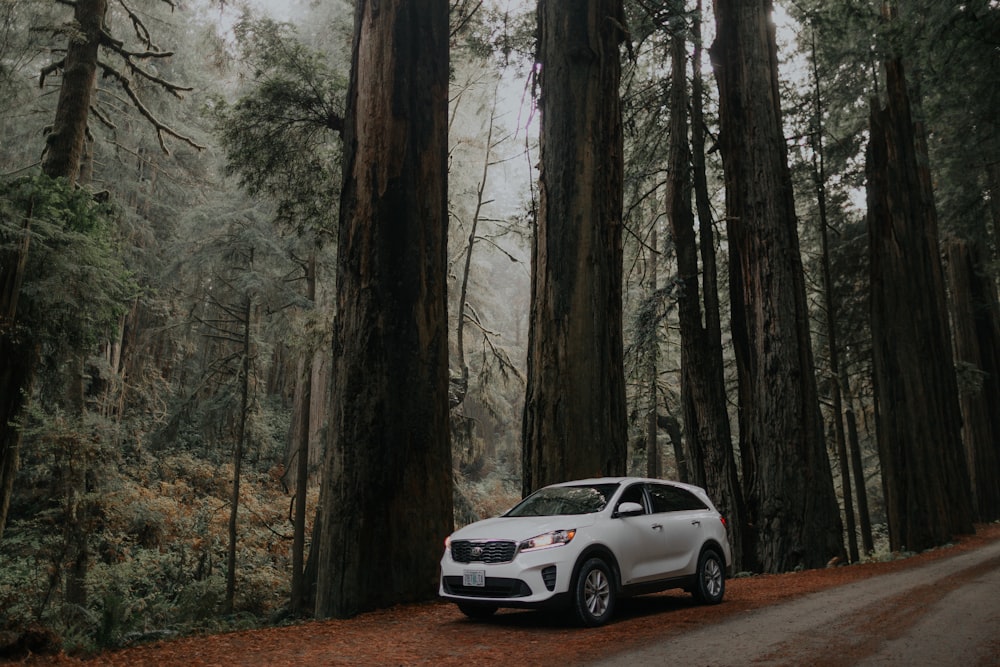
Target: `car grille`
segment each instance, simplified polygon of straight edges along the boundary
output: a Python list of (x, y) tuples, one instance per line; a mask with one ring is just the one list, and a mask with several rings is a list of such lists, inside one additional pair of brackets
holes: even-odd
[(451, 554), (454, 561), (461, 563), (481, 562), (486, 563), (507, 563), (513, 560), (516, 550), (516, 543), (512, 541), (478, 541), (456, 540), (451, 542)]
[(531, 590), (525, 582), (517, 579), (487, 577), (485, 581), (485, 587), (464, 586), (462, 576), (446, 576), (442, 578), (443, 587), (446, 593), (452, 595), (485, 598), (494, 598), (498, 599), (524, 597), (531, 595)]

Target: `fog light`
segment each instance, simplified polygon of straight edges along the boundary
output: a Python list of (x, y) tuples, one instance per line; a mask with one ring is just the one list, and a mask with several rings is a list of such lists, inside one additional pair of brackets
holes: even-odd
[(556, 565), (546, 567), (542, 571), (542, 575), (543, 581), (546, 587), (550, 592), (554, 590), (556, 581)]

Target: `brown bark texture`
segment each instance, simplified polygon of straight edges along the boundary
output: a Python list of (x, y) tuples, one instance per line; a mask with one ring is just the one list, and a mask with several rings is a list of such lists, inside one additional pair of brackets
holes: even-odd
[(70, 38), (63, 63), (61, 84), (55, 119), (51, 131), (46, 138), (46, 150), (42, 165), (42, 171), (49, 176), (67, 178), (71, 183), (76, 182), (84, 153), (88, 118), (95, 86), (99, 46), (103, 38), (104, 21), (108, 5), (107, 0), (78, 0), (74, 4), (74, 20), (82, 38)]
[(956, 534), (972, 531), (972, 511), (968, 475), (960, 436), (961, 420), (938, 244), (937, 221), (925, 155), (919, 155), (902, 62), (886, 61), (886, 106), (872, 105), (867, 163), (873, 354), (877, 433), (891, 549), (921, 550), (946, 543)]
[(698, 246), (692, 202), (693, 189), (691, 152), (688, 141), (687, 42), (682, 31), (671, 39), (672, 79), (667, 205), (681, 287), (678, 298), (679, 322), (681, 337), (681, 396), (685, 433), (695, 483), (706, 488), (720, 510), (727, 517), (735, 568), (742, 569), (743, 560), (744, 504), (738, 478), (729, 421), (721, 344), (703, 323)]
[(337, 274), (338, 303), (334, 329), (334, 366), (329, 430), (318, 519), (321, 524), (315, 610), (318, 617), (345, 617), (367, 610), (435, 596), (443, 539), (452, 529), (452, 478), (448, 402), (448, 344), (446, 294), (448, 49), (449, 29), (447, 0), (368, 0), (357, 3), (345, 142), (344, 186), (341, 204)]
[(756, 534), (754, 553), (759, 569), (770, 572), (825, 565), (833, 556), (844, 556), (840, 515), (823, 435), (809, 334), (809, 324), (793, 197), (779, 102), (775, 37), (769, 0), (716, 0), (717, 38), (711, 50), (720, 94), (720, 145), (724, 166), (731, 266), (732, 329), (739, 377), (740, 443), (748, 518)]
[(619, 84), (621, 73), (619, 46), (624, 18), (621, 0), (588, 0), (570, 3), (559, 0), (541, 0), (538, 4), (538, 59), (541, 69), (540, 198), (532, 255), (532, 299), (529, 332), (528, 373), (522, 437), (522, 486), (525, 494), (549, 483), (584, 477), (624, 474), (627, 456), (627, 418), (625, 401), (622, 326), (622, 200), (623, 156)]
[(974, 503), (974, 518), (978, 521), (992, 521), (1000, 519), (1000, 304), (994, 282), (986, 270), (985, 253), (979, 244), (952, 237), (946, 242), (946, 247), (956, 362), (964, 368), (968, 378), (959, 387), (959, 401), (963, 425), (962, 432)]

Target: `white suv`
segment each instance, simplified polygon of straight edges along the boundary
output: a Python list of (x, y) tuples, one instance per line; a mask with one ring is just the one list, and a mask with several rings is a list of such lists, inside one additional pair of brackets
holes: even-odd
[(682, 587), (702, 602), (713, 605), (722, 601), (731, 555), (725, 521), (702, 488), (677, 482), (629, 477), (618, 477), (575, 481), (552, 485), (536, 491), (503, 515), (468, 525), (449, 536), (441, 563), (440, 594), (472, 618), (489, 617), (500, 607), (568, 606), (585, 626), (603, 625), (611, 617), (617, 597)]

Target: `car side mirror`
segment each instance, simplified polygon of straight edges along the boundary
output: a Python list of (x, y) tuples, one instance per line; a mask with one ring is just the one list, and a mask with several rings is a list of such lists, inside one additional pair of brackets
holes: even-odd
[(617, 517), (624, 517), (641, 515), (645, 513), (644, 507), (640, 504), (635, 502), (623, 502), (618, 506), (617, 513)]

